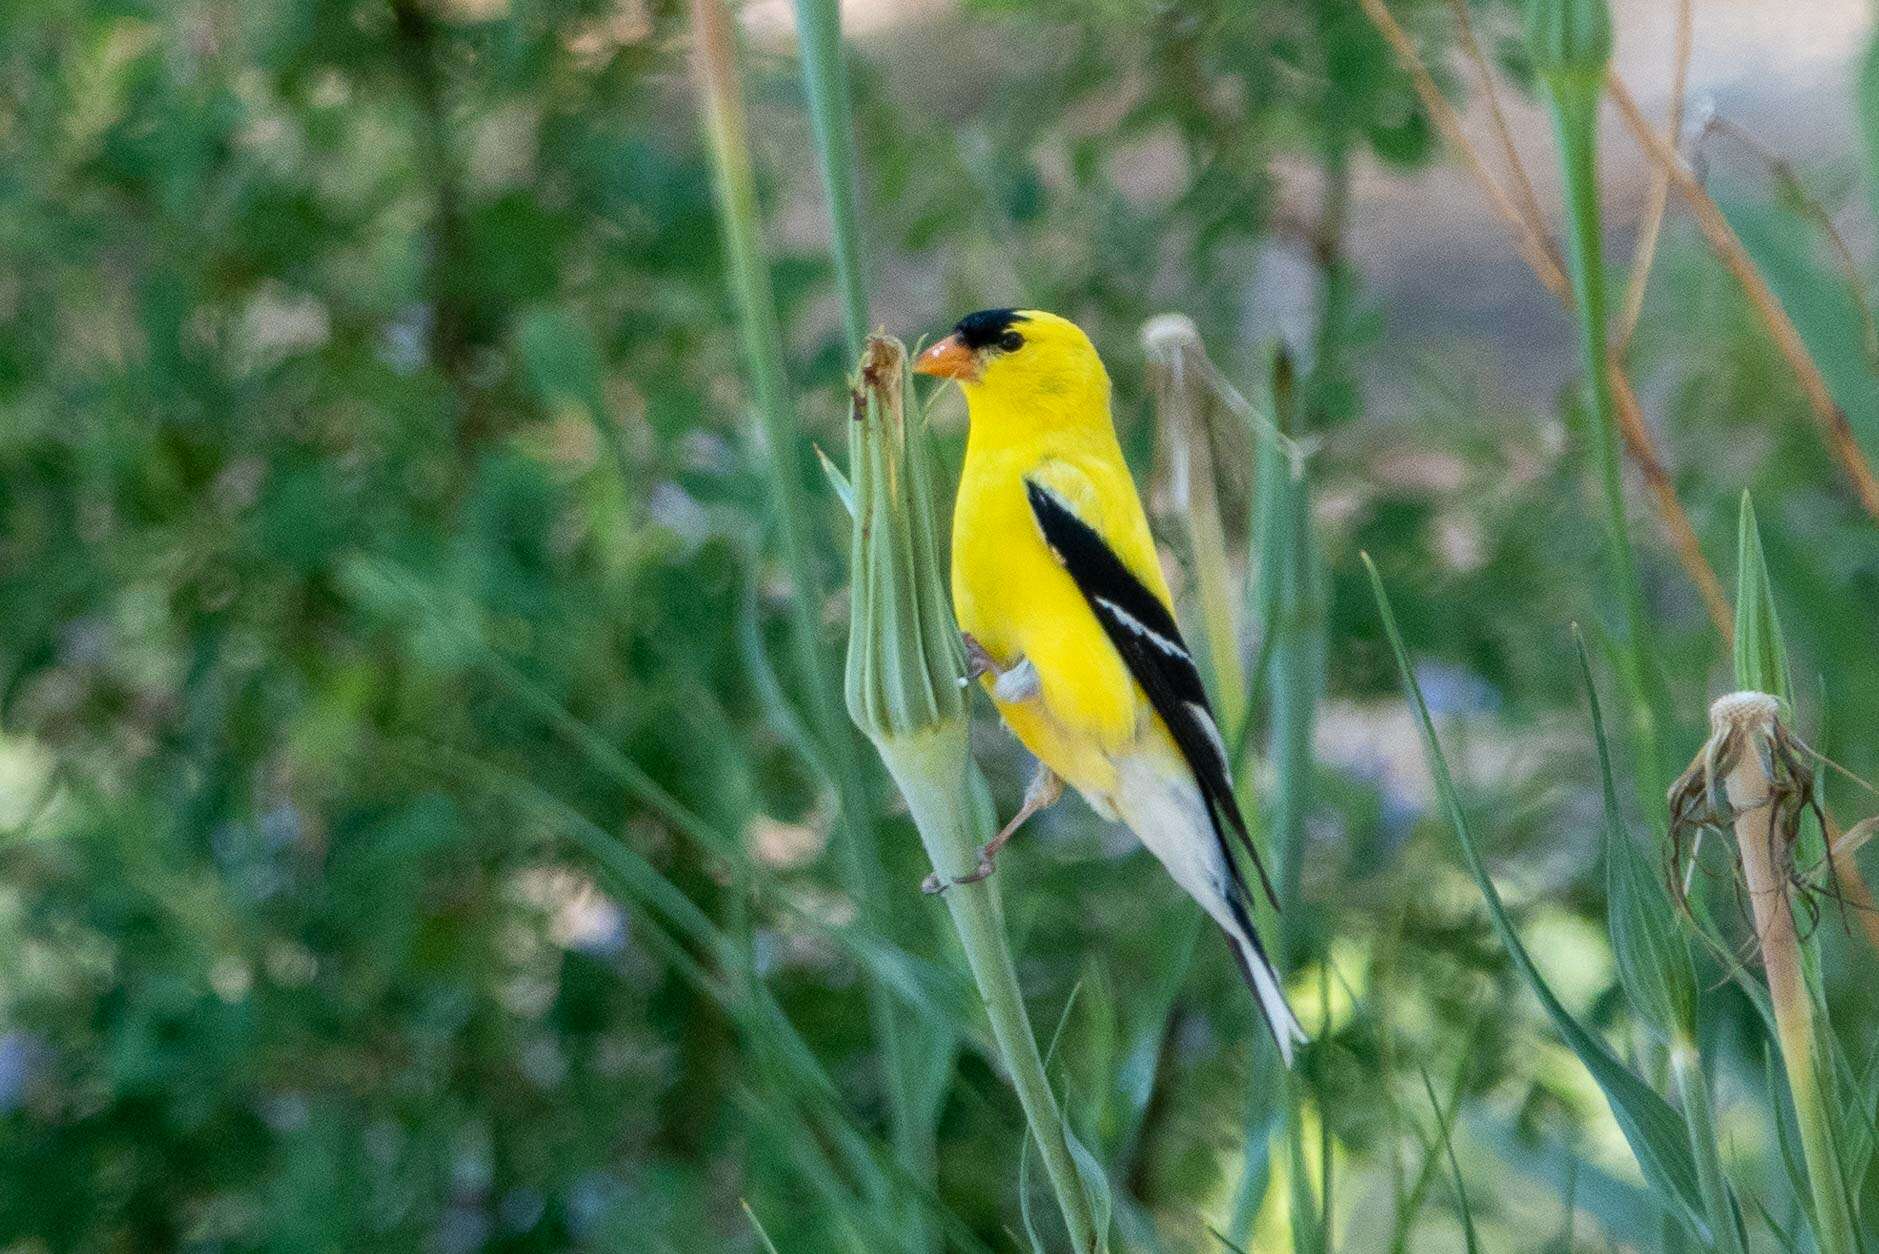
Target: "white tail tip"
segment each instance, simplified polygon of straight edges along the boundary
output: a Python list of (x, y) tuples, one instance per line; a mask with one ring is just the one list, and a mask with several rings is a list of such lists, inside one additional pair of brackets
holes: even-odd
[(1288, 1068), (1293, 1064), (1296, 1045), (1307, 1043), (1309, 1039), (1287, 1002), (1275, 971), (1256, 943), (1229, 932), (1229, 939), (1240, 959), (1240, 964), (1260, 1003), (1260, 1008), (1277, 1044), (1284, 1063)]

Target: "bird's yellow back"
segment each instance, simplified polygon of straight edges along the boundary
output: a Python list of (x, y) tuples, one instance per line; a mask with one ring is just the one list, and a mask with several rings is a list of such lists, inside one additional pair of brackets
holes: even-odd
[(1008, 724), (1034, 754), (1086, 794), (1114, 790), (1109, 755), (1136, 740), (1148, 715), (1142, 694), (1077, 587), (1046, 546), (1026, 494), (1027, 477), (1048, 486), (1102, 534), (1130, 571), (1167, 605), (1169, 598), (1147, 522), (1115, 434), (1107, 373), (1085, 334), (1069, 321), (1041, 311), (1021, 311), (1014, 326), (1023, 335), (1023, 348), (989, 359), (977, 380), (961, 380), (968, 403), (970, 428), (953, 529), (953, 592), (958, 623), (1001, 663), (1028, 658), (1044, 684), (1041, 703), (999, 704)]

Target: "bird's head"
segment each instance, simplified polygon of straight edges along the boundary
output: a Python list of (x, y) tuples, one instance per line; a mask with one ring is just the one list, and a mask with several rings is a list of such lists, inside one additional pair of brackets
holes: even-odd
[(982, 398), (1019, 406), (1038, 414), (1086, 411), (1091, 408), (1107, 418), (1108, 376), (1089, 338), (1076, 324), (1056, 315), (1038, 310), (992, 309), (973, 313), (960, 320), (950, 334), (924, 350), (913, 366), (918, 373), (957, 380), (973, 407)]

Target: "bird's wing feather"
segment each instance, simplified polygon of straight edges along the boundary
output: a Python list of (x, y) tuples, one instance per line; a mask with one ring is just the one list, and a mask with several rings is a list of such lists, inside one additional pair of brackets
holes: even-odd
[[(1077, 512), (1060, 482), (1047, 482), (1045, 476), (1034, 474), (1024, 480), (1033, 515), (1053, 556), (1063, 565), (1106, 634), (1169, 731), (1207, 801), (1211, 821), (1225, 853), (1229, 829), (1252, 860), (1268, 898), (1277, 906), (1273, 885), (1252, 842), (1232, 788), (1227, 752), (1199, 673), (1168, 606), (1137, 576), (1091, 523)], [(1061, 472), (1048, 479), (1062, 480)]]

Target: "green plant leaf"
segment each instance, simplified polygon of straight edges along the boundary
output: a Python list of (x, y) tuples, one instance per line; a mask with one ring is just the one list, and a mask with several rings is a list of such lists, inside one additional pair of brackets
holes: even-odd
[(1879, 1143), (1879, 1042), (1875, 1042), (1858, 1074), (1854, 1074), (1842, 1051), (1834, 1050), (1842, 1092), (1842, 1106), (1849, 1114), (1844, 1131), (1845, 1140), (1844, 1155), (1848, 1180), (1856, 1187), (1864, 1179), (1871, 1164), (1875, 1145)]
[(1738, 579), (1734, 657), (1735, 678), (1738, 689), (1765, 692), (1791, 702), (1787, 654), (1773, 599), (1773, 591), (1752, 499), (1746, 490), (1740, 502), (1738, 538)]
[(1799, 1134), (1795, 1126), (1792, 1100), (1784, 1074), (1777, 1063), (1773, 1046), (1764, 1044), (1764, 1075), (1769, 1107), (1773, 1115), (1778, 1151), (1790, 1189), (1800, 1205), (1806, 1206), (1811, 1193), (1802, 1159)]
[(843, 506), (845, 511), (852, 521), (856, 515), (856, 506), (853, 488), (847, 476), (829, 456), (820, 444), (815, 444), (814, 450), (824, 475)]
[(1380, 577), (1368, 554), (1362, 555), (1388, 638), (1416, 716), (1430, 773), (1455, 833), (1468, 869), (1487, 905), (1492, 923), (1516, 967), (1564, 1039), (1599, 1086), (1661, 1207), (1700, 1241), (1708, 1242), (1708, 1230), (1701, 1216), (1696, 1171), (1686, 1143), (1682, 1121), (1666, 1101), (1614, 1057), (1607, 1047), (1566, 1010), (1534, 965), (1511, 922), (1482, 861)]
[(767, 1254), (779, 1254), (775, 1245), (764, 1226), (750, 1205), (747, 1199), (740, 1199), (740, 1204), (751, 1224), (753, 1229)]
[(1450, 1127), (1426, 1069), (1419, 1069), (1424, 1088), (1432, 1107), (1437, 1125), (1438, 1137), (1449, 1167), (1463, 1229), (1466, 1254), (1476, 1254), (1479, 1244), (1464, 1181), (1453, 1146)]
[(1665, 1041), (1678, 1036), (1694, 1038), (1696, 994), (1694, 967), (1667, 890), (1626, 829), (1621, 816), (1603, 718), (1583, 638), (1575, 627), (1573, 635), (1586, 693), (1600, 770), (1605, 823), (1604, 848), (1608, 902), (1608, 925), (1621, 984), (1636, 1011)]

